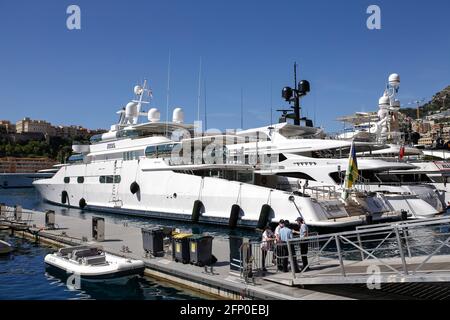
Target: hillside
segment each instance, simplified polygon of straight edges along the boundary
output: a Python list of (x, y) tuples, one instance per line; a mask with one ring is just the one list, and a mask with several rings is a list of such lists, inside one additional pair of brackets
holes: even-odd
[[(421, 118), (444, 111), (450, 109), (450, 86), (449, 86), (434, 95), (432, 99), (421, 107), (420, 108), (420, 114)], [(418, 118), (417, 117), (417, 108), (402, 108), (401, 111), (404, 114), (414, 119)]]

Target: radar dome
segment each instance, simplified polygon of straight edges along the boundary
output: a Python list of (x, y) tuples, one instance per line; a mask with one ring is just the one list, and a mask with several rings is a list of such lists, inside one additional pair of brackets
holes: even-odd
[(175, 108), (173, 112), (173, 120), (171, 120), (175, 123), (183, 123), (184, 121), (184, 113), (182, 109), (183, 108)]
[(141, 86), (137, 85), (134, 87), (134, 93), (137, 95), (141, 95), (143, 91), (143, 88)]
[(158, 109), (156, 108), (151, 108), (148, 112), (148, 120), (151, 122), (159, 122), (160, 120), (160, 113)]
[(138, 104), (134, 102), (130, 102), (126, 105), (125, 110), (125, 116), (128, 118), (138, 117)]
[(383, 106), (390, 105), (390, 100), (388, 96), (387, 95), (383, 95), (379, 100), (379, 106)]
[(400, 83), (400, 78), (399, 74), (394, 73), (389, 76), (389, 80), (388, 80), (390, 85), (393, 86), (398, 86)]

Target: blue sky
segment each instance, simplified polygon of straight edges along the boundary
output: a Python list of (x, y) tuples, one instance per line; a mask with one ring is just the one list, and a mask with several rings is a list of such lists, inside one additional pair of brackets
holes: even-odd
[[(446, 0), (412, 1), (403, 0), (287, 1), (212, 1), (187, 1), (183, 0), (147, 1), (130, 0), (126, 1), (42, 0), (36, 1), (0, 0), (0, 119), (18, 120), (25, 116), (48, 120), (56, 124), (78, 124), (91, 128), (107, 128), (118, 119), (115, 112), (132, 98), (132, 87), (144, 78), (148, 78), (154, 93), (153, 106), (159, 107), (165, 120), (168, 54), (170, 50), (172, 59), (170, 109), (180, 106), (184, 108), (187, 122), (196, 119), (199, 61), (202, 56), (208, 114), (208, 127), (223, 129), (240, 127), (240, 91), (244, 92), (244, 128), (263, 126), (270, 122), (271, 95), (273, 109), (287, 106), (280, 97), (282, 87), (293, 83), (292, 62), (299, 63), (299, 77), (311, 80), (312, 93), (302, 101), (305, 114), (330, 131), (343, 127), (334, 118), (350, 113), (375, 109), (389, 73), (398, 72), (402, 78), (400, 99), (404, 102), (430, 96), (450, 84), (450, 2)], [(66, 25), (66, 9), (72, 3), (81, 7), (81, 30), (67, 30)], [(382, 30), (368, 30), (366, 9), (372, 3), (381, 7)], [(274, 111), (273, 118), (279, 117)]]

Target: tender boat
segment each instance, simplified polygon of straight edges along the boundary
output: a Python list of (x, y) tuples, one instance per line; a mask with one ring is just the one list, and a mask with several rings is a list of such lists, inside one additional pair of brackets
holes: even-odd
[(7, 254), (13, 251), (13, 247), (7, 242), (0, 240), (0, 255)]
[(87, 246), (77, 246), (73, 247), (62, 248), (56, 253), (46, 255), (45, 260), (48, 269), (53, 269), (53, 271), (58, 271), (79, 276), (81, 280), (98, 281), (105, 281), (123, 279), (128, 279), (143, 274), (145, 267), (143, 261), (129, 259), (103, 252), (100, 248)]

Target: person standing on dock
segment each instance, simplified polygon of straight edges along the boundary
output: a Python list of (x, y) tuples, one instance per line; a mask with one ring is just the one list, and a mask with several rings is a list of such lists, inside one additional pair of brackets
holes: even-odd
[(279, 222), (278, 226), (276, 228), (274, 233), (276, 242), (275, 247), (275, 252), (277, 263), (277, 267), (280, 272), (282, 269), (282, 259), (280, 258), (278, 258), (282, 256), (282, 249), (280, 235), (280, 231), (284, 226), (284, 221), (282, 218)]
[(269, 225), (267, 225), (262, 235), (261, 249), (262, 255), (262, 269), (265, 273), (268, 270), (265, 268), (265, 264), (268, 251), (272, 251), (273, 249), (273, 244), (275, 239), (274, 234), (271, 229)]
[(282, 218), (279, 222), (278, 226), (275, 229), (274, 234), (277, 241), (278, 242), (280, 241), (279, 234), (280, 236), (280, 231), (284, 226), (284, 222), (285, 222)]
[[(289, 227), (290, 224), (288, 220), (284, 220), (284, 226), (280, 231), (280, 236), (281, 244), (278, 246), (281, 247), (282, 267), (282, 271), (284, 272), (288, 272), (288, 263), (289, 255), (288, 244), (288, 240), (292, 239), (293, 235), (292, 231)], [(297, 258), (294, 256), (293, 261), (294, 265), (290, 267), (296, 271), (294, 272), (299, 273), (299, 269), (297, 263)], [(291, 243), (291, 251), (293, 255), (295, 255), (295, 249), (293, 245)]]
[(309, 236), (308, 235), (308, 228), (304, 221), (305, 220), (301, 217), (297, 217), (296, 221), (299, 225), (300, 226), (299, 231), (293, 231), (293, 233), (298, 234), (299, 234), (300, 238), (300, 248), (302, 263), (302, 270), (306, 269), (308, 265), (308, 256), (307, 258), (308, 250), (308, 241), (305, 241), (304, 238)]

